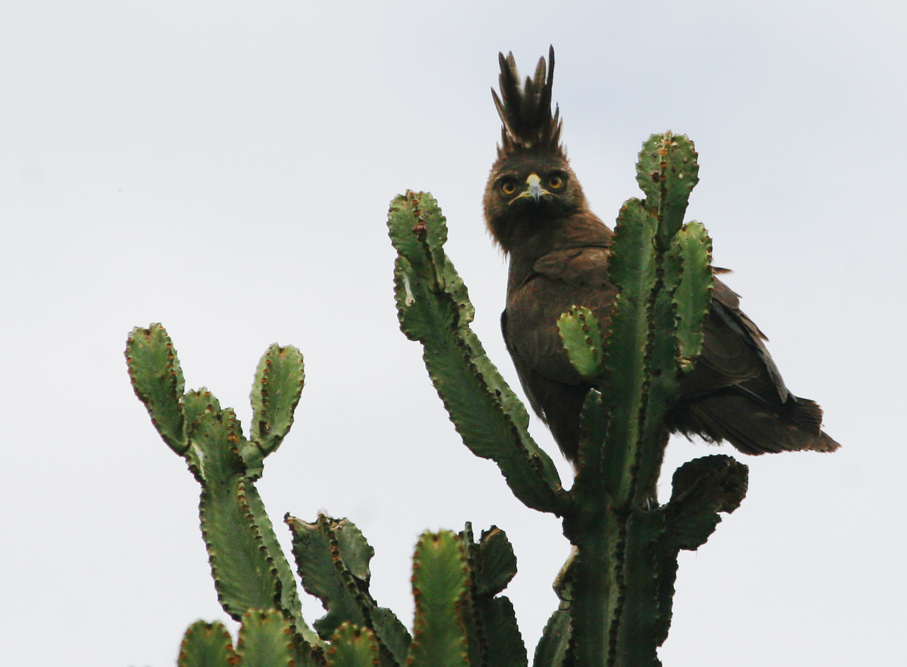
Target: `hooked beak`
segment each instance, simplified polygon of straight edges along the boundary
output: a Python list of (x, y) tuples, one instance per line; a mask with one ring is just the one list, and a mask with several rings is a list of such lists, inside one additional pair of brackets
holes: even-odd
[(533, 173), (527, 177), (526, 182), (527, 188), (511, 200), (510, 204), (521, 199), (531, 197), (537, 204), (539, 201), (541, 196), (544, 195), (551, 194), (540, 186), (541, 180), (537, 174)]
[(526, 193), (530, 196), (538, 203), (540, 197), (543, 192), (546, 194), (548, 193), (542, 189), (540, 185), (541, 180), (539, 176), (532, 172), (527, 178), (526, 182), (528, 186)]

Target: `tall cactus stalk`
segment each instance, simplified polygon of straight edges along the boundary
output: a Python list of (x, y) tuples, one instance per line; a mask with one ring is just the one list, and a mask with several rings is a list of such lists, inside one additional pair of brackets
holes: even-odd
[(609, 264), (609, 278), (619, 292), (605, 332), (588, 309), (574, 308), (557, 322), (564, 345), (577, 372), (600, 389), (589, 392), (583, 409), (581, 439), (574, 488), (565, 492), (549, 460), (526, 433), (526, 412), (486, 357), (469, 325), (473, 314), (464, 287), (443, 250), (447, 227), (436, 203), (427, 193), (410, 193), (393, 201), (389, 217), (390, 236), (398, 253), (395, 274), (398, 313), (403, 333), (423, 344), (425, 364), (458, 432), (473, 453), (496, 461), (515, 495), (530, 507), (558, 515), (575, 550), (555, 585), (563, 604), (550, 621), (536, 652), (536, 666), (658, 666), (656, 649), (667, 637), (678, 551), (701, 547), (720, 519), (716, 513), (734, 511), (745, 494), (748, 468), (727, 456), (709, 456), (686, 464), (675, 473), (672, 500), (659, 507), (655, 491), (668, 437), (663, 420), (678, 392), (680, 376), (691, 371), (701, 350), (703, 323), (711, 302), (710, 240), (700, 223), (682, 224), (689, 195), (698, 180), (695, 149), (686, 137), (669, 134), (652, 136), (644, 145), (637, 168), (638, 181), (647, 198), (627, 201), (618, 217)]

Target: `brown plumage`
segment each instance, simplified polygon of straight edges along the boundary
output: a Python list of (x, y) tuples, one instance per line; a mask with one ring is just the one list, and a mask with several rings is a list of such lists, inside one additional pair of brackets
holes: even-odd
[[(501, 145), (484, 194), (484, 212), (490, 234), (510, 259), (506, 309), (502, 316), (502, 333), (534, 412), (546, 421), (565, 456), (573, 462), (577, 453), (581, 404), (591, 385), (584, 383), (569, 362), (558, 337), (556, 319), (573, 305), (587, 306), (606, 327), (615, 292), (606, 275), (612, 231), (589, 210), (581, 187), (570, 167), (560, 140), (561, 123), (557, 109), (550, 113), (555, 53), (550, 49), (548, 65), (542, 57), (533, 76), (521, 86), (513, 55), (501, 56), (500, 97), (491, 91), (503, 124)], [(740, 309), (737, 295), (716, 278), (711, 309), (705, 325), (704, 349), (693, 372), (681, 382), (681, 395), (669, 414), (668, 425), (672, 432), (696, 434), (713, 443), (726, 440), (746, 454), (800, 450), (833, 451), (840, 446), (821, 430), (822, 411), (816, 403), (789, 393), (763, 342), (766, 338)]]

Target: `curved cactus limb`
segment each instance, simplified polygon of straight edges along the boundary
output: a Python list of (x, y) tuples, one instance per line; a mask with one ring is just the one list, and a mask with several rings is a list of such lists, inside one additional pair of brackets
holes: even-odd
[(302, 354), (292, 346), (281, 347), (273, 343), (261, 358), (256, 373), (250, 398), (253, 410), (251, 441), (255, 448), (246, 446), (241, 452), (251, 475), (260, 474), (262, 459), (277, 449), (292, 425), (294, 412), (300, 398), (304, 383), (304, 368)]
[(337, 520), (320, 514), (315, 523), (308, 523), (287, 515), (285, 520), (293, 535), (293, 552), (305, 591), (321, 600), (328, 613), (313, 624), (320, 637), (328, 640), (344, 624), (369, 628), (378, 643), (382, 665), (393, 667), (404, 664), (412, 637), (390, 609), (378, 607), (368, 590), (370, 578), (369, 563), (374, 551), (357, 527), (346, 519)]
[(659, 223), (658, 237), (660, 249), (665, 250), (669, 247), (673, 237), (680, 228), (687, 208), (690, 193), (698, 182), (698, 155), (692, 142), (685, 135), (675, 135), (669, 131), (664, 134), (653, 135), (643, 144), (637, 164), (637, 183), (646, 195), (646, 204), (657, 215)]
[(130, 378), (136, 395), (145, 406), (155, 427), (168, 446), (179, 455), (183, 455), (189, 446), (186, 430), (186, 421), (181, 403), (185, 383), (176, 352), (168, 335), (161, 325), (153, 324), (147, 329), (135, 328), (128, 336), (126, 354)]
[(445, 221), (437, 204), (429, 193), (408, 193), (392, 201), (388, 219), (391, 240), (398, 253), (395, 269), (395, 294), (401, 329), (412, 340), (422, 342), (426, 368), (458, 432), (473, 454), (496, 461), (516, 497), (533, 509), (559, 514), (563, 512), (566, 500), (557, 471), (548, 455), (528, 435), (528, 414), (487, 357), (480, 343), (469, 327), (474, 312), (465, 287), (443, 251), (447, 233)]

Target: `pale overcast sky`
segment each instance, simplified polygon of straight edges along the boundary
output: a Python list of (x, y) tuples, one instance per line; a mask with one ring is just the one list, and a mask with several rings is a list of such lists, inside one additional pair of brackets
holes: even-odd
[[(514, 542), (520, 572), (508, 590), (530, 651), (557, 602), (550, 585), (569, 550), (556, 519), (527, 509), (513, 498), (493, 463), (475, 458), (461, 445), (421, 364), (421, 348), (398, 332), (392, 292), (393, 252), (384, 227), (389, 200), (407, 188), (432, 191), (449, 219), (449, 251), (477, 308), (475, 330), (508, 381), (518, 384), (499, 332), (507, 268), (484, 231), (480, 202), (500, 130), (489, 89), (497, 84), (497, 52), (512, 50), (524, 75), (553, 43), (558, 57), (553, 97), (560, 105), (569, 157), (597, 214), (611, 222), (625, 199), (639, 195), (634, 179), (636, 153), (649, 134), (669, 129), (690, 135), (700, 152), (701, 179), (688, 212), (712, 233), (715, 264), (735, 269), (726, 281), (743, 296), (743, 308), (763, 329), (790, 389), (824, 406), (826, 430), (844, 446), (832, 456), (806, 453), (746, 458), (729, 449), (677, 440), (669, 446), (665, 478), (684, 460), (721, 451), (750, 464), (750, 494), (697, 553), (682, 553), (671, 634), (660, 654), (666, 667), (902, 665), (907, 588), (903, 483), (907, 452), (902, 431), (905, 391), (905, 240), (907, 9), (898, 2), (527, 2), (85, 1), (5, 0), (0, 9), (0, 300), (6, 508), (0, 519), (0, 641), (3, 665), (172, 666), (185, 628), (196, 619), (222, 620), (197, 523), (198, 484), (156, 434), (128, 382), (122, 350), (131, 327), (162, 321), (176, 343), (189, 387), (206, 386), (249, 425), (249, 387), (258, 358), (270, 343), (294, 344), (305, 354), (307, 381), (291, 435), (268, 461), (259, 489), (285, 545), (284, 512), (312, 521), (319, 509), (356, 522), (374, 547), (372, 593), (411, 624), (410, 557), (417, 537), (424, 529), (501, 526)], [(559, 460), (545, 427), (535, 420), (532, 433)], [(322, 615), (319, 602), (306, 598), (308, 622)]]

